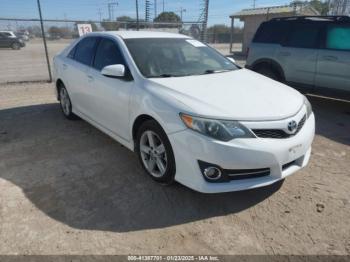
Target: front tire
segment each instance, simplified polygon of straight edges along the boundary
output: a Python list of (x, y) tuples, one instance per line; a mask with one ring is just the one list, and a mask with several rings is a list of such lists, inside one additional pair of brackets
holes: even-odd
[(68, 93), (66, 89), (62, 84), (59, 89), (59, 94), (61, 109), (65, 117), (70, 120), (74, 120), (78, 118), (77, 117), (72, 111), (72, 104)]
[(19, 50), (20, 48), (20, 44), (18, 43), (13, 43), (11, 46), (12, 49), (15, 50)]
[(135, 148), (142, 166), (147, 173), (149, 175), (156, 181), (163, 184), (169, 185), (173, 183), (175, 175), (176, 169), (175, 160), (172, 148), (169, 140), (166, 134), (160, 125), (156, 121), (152, 120), (148, 120), (141, 125), (137, 133), (136, 148)]

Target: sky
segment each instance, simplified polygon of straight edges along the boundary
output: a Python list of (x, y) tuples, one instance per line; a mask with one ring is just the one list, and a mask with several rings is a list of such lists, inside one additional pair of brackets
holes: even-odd
[[(108, 18), (108, 3), (117, 1), (118, 5), (114, 7), (114, 17), (125, 15), (133, 17), (136, 17), (135, 6), (135, 0), (40, 0), (44, 19), (59, 19), (82, 20), (100, 20), (100, 13), (103, 20)], [(253, 0), (210, 0), (209, 5), (209, 15), (208, 21), (209, 25), (218, 24), (230, 24), (229, 15), (242, 9), (253, 7)], [(37, 0), (0, 0), (0, 18), (38, 18)], [(187, 9), (183, 14), (183, 21), (197, 21), (200, 14), (200, 8), (203, 1), (199, 0), (164, 0), (164, 7), (165, 11), (174, 11), (180, 15), (180, 8)], [(291, 0), (256, 0), (256, 7), (261, 7), (288, 4)], [(140, 18), (144, 18), (144, 12), (145, 0), (139, 0), (139, 10)], [(158, 14), (163, 11), (163, 0), (157, 0), (157, 6)], [(149, 0), (153, 4), (155, 0)]]

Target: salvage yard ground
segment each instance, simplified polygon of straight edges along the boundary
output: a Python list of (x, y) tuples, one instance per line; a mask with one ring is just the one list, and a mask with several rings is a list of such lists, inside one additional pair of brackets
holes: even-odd
[(311, 161), (308, 167), (288, 178), (285, 182), (259, 189), (241, 192), (209, 195), (194, 192), (180, 185), (165, 187), (154, 183), (142, 170), (134, 154), (84, 121), (68, 121), (62, 115), (55, 99), (52, 84), (22, 84), (18, 85), (0, 85), (0, 254), (345, 254), (350, 255), (350, 103), (316, 97), (309, 97), (316, 115), (317, 128)]

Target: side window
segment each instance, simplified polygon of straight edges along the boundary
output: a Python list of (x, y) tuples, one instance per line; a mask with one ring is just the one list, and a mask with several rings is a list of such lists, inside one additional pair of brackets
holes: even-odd
[(74, 56), (74, 60), (75, 60), (86, 65), (91, 65), (92, 59), (97, 38), (93, 37), (87, 37), (89, 38), (84, 38), (84, 39), (80, 41), (76, 47), (75, 55)]
[(97, 48), (93, 67), (97, 69), (97, 70), (101, 70), (106, 66), (116, 64), (125, 64), (122, 54), (119, 48), (114, 41), (107, 39), (103, 38), (100, 42)]
[(285, 38), (286, 34), (289, 30), (289, 23), (285, 22), (279, 22), (275, 22), (263, 23), (259, 28), (254, 37), (253, 42), (262, 43), (273, 43), (277, 44), (282, 42)]
[(317, 48), (322, 24), (318, 23), (298, 23), (293, 26), (293, 29), (288, 38), (286, 45), (287, 46), (299, 48)]
[(342, 50), (346, 50), (350, 51), (350, 25), (346, 26), (342, 25), (332, 25), (327, 28), (327, 32), (326, 47), (328, 49)]

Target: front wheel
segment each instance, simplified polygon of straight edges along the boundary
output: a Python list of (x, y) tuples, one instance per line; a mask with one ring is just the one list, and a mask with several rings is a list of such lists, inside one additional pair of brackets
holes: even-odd
[(18, 43), (13, 43), (11, 47), (13, 50), (19, 50), (20, 48), (20, 44)]
[(175, 174), (175, 160), (172, 148), (169, 140), (166, 134), (162, 128), (155, 120), (150, 120), (143, 123), (139, 129), (137, 134), (136, 145), (136, 151), (139, 157), (141, 164), (147, 173), (156, 181), (165, 184), (169, 184), (173, 183)]

